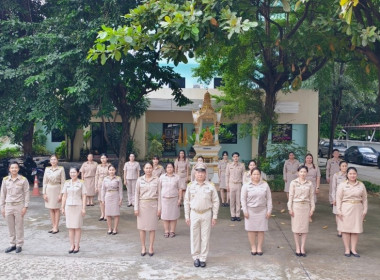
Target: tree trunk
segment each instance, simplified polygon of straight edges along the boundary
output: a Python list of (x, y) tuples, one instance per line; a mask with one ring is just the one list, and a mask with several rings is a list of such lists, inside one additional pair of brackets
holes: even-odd
[(127, 147), (130, 136), (130, 125), (131, 125), (129, 116), (123, 113), (124, 114), (120, 114), (122, 121), (122, 131), (120, 145), (118, 163), (118, 175), (123, 178), (123, 168), (127, 158)]
[(261, 115), (260, 123), (261, 127), (259, 135), (258, 154), (260, 156), (266, 157), (269, 132), (271, 128), (274, 123), (275, 114), (274, 109), (276, 105), (276, 92), (274, 89), (270, 89), (265, 91), (266, 93), (265, 98), (264, 111)]
[(69, 161), (71, 162), (73, 161), (74, 145), (75, 137), (76, 133), (74, 131), (74, 133), (70, 138), (70, 154)]
[(22, 144), (24, 157), (31, 156), (33, 152), (32, 144), (33, 144), (34, 125), (34, 122), (28, 122), (26, 126), (26, 128), (23, 133), (22, 140)]

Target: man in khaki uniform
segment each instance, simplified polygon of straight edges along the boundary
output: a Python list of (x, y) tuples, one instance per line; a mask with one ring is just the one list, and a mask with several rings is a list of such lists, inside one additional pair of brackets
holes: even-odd
[(206, 267), (206, 260), (209, 249), (209, 241), (211, 229), (216, 223), (219, 206), (219, 198), (216, 190), (213, 184), (206, 180), (206, 172), (207, 166), (203, 163), (198, 163), (195, 168), (196, 171), (195, 180), (188, 185), (185, 195), (184, 202), (184, 206), (186, 223), (190, 226), (191, 253), (193, 258), (195, 267)]
[(22, 250), (22, 246), (24, 242), (24, 216), (27, 210), (29, 203), (29, 182), (25, 177), (18, 175), (19, 165), (17, 162), (12, 162), (9, 167), (10, 175), (3, 178), (1, 189), (0, 204), (2, 216), (6, 219), (9, 231), (10, 245), (5, 251), (6, 254), (14, 250), (19, 254)]
[(232, 155), (233, 162), (229, 163), (226, 168), (226, 179), (227, 191), (230, 195), (230, 205), (231, 221), (241, 221), (240, 215), (241, 209), (240, 197), (241, 195), (241, 190), (245, 169), (244, 164), (239, 162), (239, 156), (240, 156), (238, 152), (234, 152)]
[(326, 179), (329, 184), (329, 199), (330, 205), (332, 205), (334, 201), (334, 199), (332, 193), (332, 179), (334, 174), (340, 171), (339, 164), (341, 160), (339, 157), (339, 151), (338, 149), (334, 149), (332, 153), (333, 157), (328, 160), (326, 166)]

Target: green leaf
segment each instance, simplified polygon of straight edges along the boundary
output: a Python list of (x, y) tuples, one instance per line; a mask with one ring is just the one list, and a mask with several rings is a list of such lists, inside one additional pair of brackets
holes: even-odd
[(290, 5), (288, 1), (289, 0), (281, 0), (283, 6), (283, 10), (286, 12), (290, 12), (291, 10)]
[(105, 64), (107, 59), (105, 54), (104, 52), (101, 56), (101, 64), (104, 65)]
[(192, 34), (196, 35), (197, 34), (199, 33), (199, 29), (195, 26), (193, 26), (191, 30)]
[(118, 50), (116, 50), (115, 53), (115, 57), (116, 61), (120, 61), (121, 57), (121, 52)]

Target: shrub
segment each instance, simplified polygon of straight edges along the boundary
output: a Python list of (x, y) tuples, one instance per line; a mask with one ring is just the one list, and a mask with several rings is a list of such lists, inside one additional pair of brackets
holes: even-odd
[(7, 158), (11, 158), (18, 157), (22, 155), (21, 151), (19, 147), (11, 147), (13, 148), (8, 148), (1, 150), (0, 151), (0, 159)]
[(367, 191), (369, 192), (376, 193), (380, 192), (380, 185), (375, 184), (368, 181), (362, 181), (365, 186)]
[(271, 191), (276, 192), (280, 192), (284, 191), (285, 182), (284, 181), (282, 175), (275, 175), (273, 180), (268, 180), (268, 184), (270, 187)]
[(41, 156), (48, 155), (50, 154), (48, 150), (47, 150), (45, 146), (39, 145), (33, 145), (32, 148), (33, 155)]
[(160, 157), (161, 157), (163, 152), (163, 148), (162, 143), (155, 139), (154, 139), (150, 142), (148, 154), (148, 159), (150, 159), (154, 156), (156, 155)]
[(66, 156), (66, 141), (62, 141), (60, 145), (55, 149), (55, 153), (58, 158), (61, 159), (65, 158)]

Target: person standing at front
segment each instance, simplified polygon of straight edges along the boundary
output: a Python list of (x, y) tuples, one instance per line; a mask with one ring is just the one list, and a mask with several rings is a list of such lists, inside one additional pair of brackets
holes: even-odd
[(129, 161), (125, 163), (123, 170), (124, 170), (124, 183), (127, 187), (128, 203), (128, 207), (134, 206), (135, 202), (134, 203), (135, 196), (136, 182), (140, 175), (140, 169), (141, 171), (140, 164), (136, 161), (135, 160), (135, 156), (134, 154), (130, 154), (129, 159)]
[(228, 207), (229, 205), (229, 193), (227, 192), (226, 181), (226, 169), (229, 162), (228, 157), (228, 153), (227, 151), (223, 151), (222, 155), (222, 159), (218, 162), (218, 169), (219, 183), (219, 187), (221, 199), (221, 206), (224, 207)]
[(180, 217), (180, 204), (182, 199), (181, 197), (182, 193), (179, 187), (179, 179), (178, 175), (174, 173), (174, 163), (169, 162), (166, 167), (166, 174), (162, 175), (159, 179), (159, 183), (161, 198), (161, 218), (164, 223), (164, 237), (166, 238), (170, 237), (172, 238), (176, 236), (175, 230), (176, 230), (177, 219)]
[(292, 181), (297, 178), (297, 170), (300, 164), (300, 163), (296, 158), (295, 160), (295, 156), (294, 152), (289, 152), (288, 156), (288, 160), (285, 161), (283, 169), (283, 179), (285, 183), (284, 193), (285, 191), (288, 199), (289, 197), (289, 189), (291, 181)]
[(105, 205), (102, 201), (101, 193), (102, 187), (102, 183), (105, 177), (108, 176), (108, 168), (110, 164), (108, 162), (108, 158), (106, 154), (102, 154), (100, 158), (101, 164), (98, 165), (97, 168), (95, 175), (95, 178), (96, 192), (98, 195), (99, 206), (101, 211), (101, 214), (99, 220), (100, 221), (108, 220), (105, 217)]
[(347, 180), (339, 184), (336, 195), (336, 205), (338, 218), (338, 231), (342, 232), (342, 237), (345, 249), (344, 255), (348, 257), (352, 256), (357, 257), (361, 257), (357, 252), (357, 245), (359, 237), (359, 233), (363, 233), (363, 222), (368, 210), (367, 192), (363, 183), (357, 180), (357, 171), (355, 167), (349, 167), (347, 170)]
[[(319, 194), (320, 182), (321, 175), (320, 170), (318, 166), (314, 164), (312, 154), (308, 153), (307, 155), (306, 153), (304, 165), (308, 168), (308, 171), (305, 179), (311, 181), (314, 189), (314, 203), (318, 202), (317, 201), (317, 194)], [(312, 222), (312, 218), (310, 216), (310, 222)]]
[(331, 158), (327, 161), (326, 168), (326, 179), (329, 184), (329, 199), (330, 205), (333, 205), (334, 201), (333, 195), (332, 192), (332, 180), (335, 173), (339, 172), (340, 168), (339, 169), (339, 164), (341, 160), (339, 157), (339, 151), (338, 149), (334, 149), (332, 153), (332, 158)]
[(94, 206), (94, 199), (93, 201), (96, 192), (95, 179), (96, 172), (97, 168), (97, 163), (93, 161), (93, 154), (89, 153), (87, 157), (88, 161), (83, 163), (80, 169), (81, 177), (84, 181), (85, 186), (86, 190), (86, 198), (87, 200), (86, 205), (89, 206)]
[[(263, 255), (262, 247), (264, 240), (264, 232), (268, 230), (268, 219), (270, 218), (272, 209), (272, 202), (271, 191), (267, 182), (263, 181), (261, 178), (261, 171), (257, 168), (251, 169), (251, 181), (243, 185), (241, 193), (241, 204), (245, 219), (245, 229), (248, 233), (248, 237), (251, 247), (251, 255)], [(257, 247), (256, 244), (256, 235), (257, 237)]]
[(59, 227), (60, 211), (61, 205), (62, 195), (61, 193), (66, 179), (64, 167), (58, 165), (58, 159), (54, 154), (50, 158), (50, 162), (51, 166), (46, 168), (44, 173), (43, 182), (43, 198), (45, 201), (45, 207), (49, 209), (52, 225), (52, 229), (47, 232), (54, 234), (59, 232), (58, 225)]
[(81, 235), (81, 228), (83, 225), (83, 218), (86, 213), (85, 205), (86, 207), (86, 189), (83, 181), (78, 179), (79, 171), (76, 167), (70, 167), (70, 180), (65, 181), (64, 187), (62, 191), (63, 196), (62, 199), (62, 206), (61, 210), (62, 214), (66, 216), (66, 227), (68, 228), (69, 232), (70, 245), (69, 254), (73, 253), (75, 254), (79, 252)]
[(312, 216), (314, 212), (315, 208), (314, 197), (314, 188), (312, 182), (306, 179), (306, 177), (309, 169), (305, 166), (300, 166), (298, 169), (298, 178), (294, 180), (290, 183), (289, 192), (289, 197), (287, 205), (289, 213), (291, 217), (291, 221), (292, 229), (296, 246), (296, 256), (301, 256), (306, 257), (305, 246), (307, 235), (309, 231), (309, 220)]
[[(197, 161), (193, 168), (192, 168), (190, 176), (190, 181), (194, 181), (195, 179), (195, 166), (200, 163), (204, 163), (204, 161), (205, 161), (203, 156), (199, 156), (197, 159)], [(206, 168), (206, 180), (209, 180), (208, 175), (208, 171)]]
[(186, 191), (184, 201), (184, 206), (186, 223), (190, 226), (190, 230), (191, 252), (195, 267), (206, 267), (206, 261), (209, 249), (209, 243), (211, 227), (216, 224), (219, 207), (219, 198), (216, 190), (213, 184), (206, 180), (206, 171), (207, 167), (204, 163), (196, 164), (196, 177), (194, 181), (190, 183)]
[(134, 213), (137, 218), (137, 227), (139, 231), (141, 244), (142, 248), (141, 252), (141, 256), (146, 256), (146, 245), (145, 247), (146, 232), (149, 232), (149, 256), (154, 256), (154, 248), (155, 232), (158, 226), (158, 218), (161, 214), (161, 208), (159, 182), (159, 178), (152, 175), (153, 167), (152, 163), (147, 162), (144, 166), (144, 175), (138, 178), (136, 185)]
[(24, 243), (24, 217), (28, 209), (30, 196), (29, 191), (29, 184), (26, 178), (18, 174), (19, 170), (19, 164), (16, 162), (12, 162), (9, 166), (10, 175), (3, 178), (1, 187), (0, 204), (1, 212), (7, 223), (9, 232), (10, 246), (5, 250), (5, 254), (15, 250), (17, 254), (22, 251), (22, 247)]
[[(113, 165), (109, 165), (108, 170), (109, 175), (104, 178), (102, 185), (102, 201), (105, 205), (105, 215), (107, 219), (108, 231), (107, 233), (110, 235), (116, 235), (118, 232), (118, 227), (120, 215), (120, 208), (122, 204), (123, 194), (123, 187), (122, 180), (119, 176), (115, 176), (116, 170)], [(112, 230), (112, 217), (114, 220), (114, 226)]]
[(233, 162), (228, 164), (226, 170), (226, 178), (227, 190), (230, 194), (230, 207), (231, 221), (241, 221), (240, 215), (241, 207), (240, 203), (241, 195), (241, 190), (242, 184), (244, 177), (245, 168), (244, 164), (239, 162), (239, 156), (240, 156), (238, 152), (234, 152), (232, 155)]

